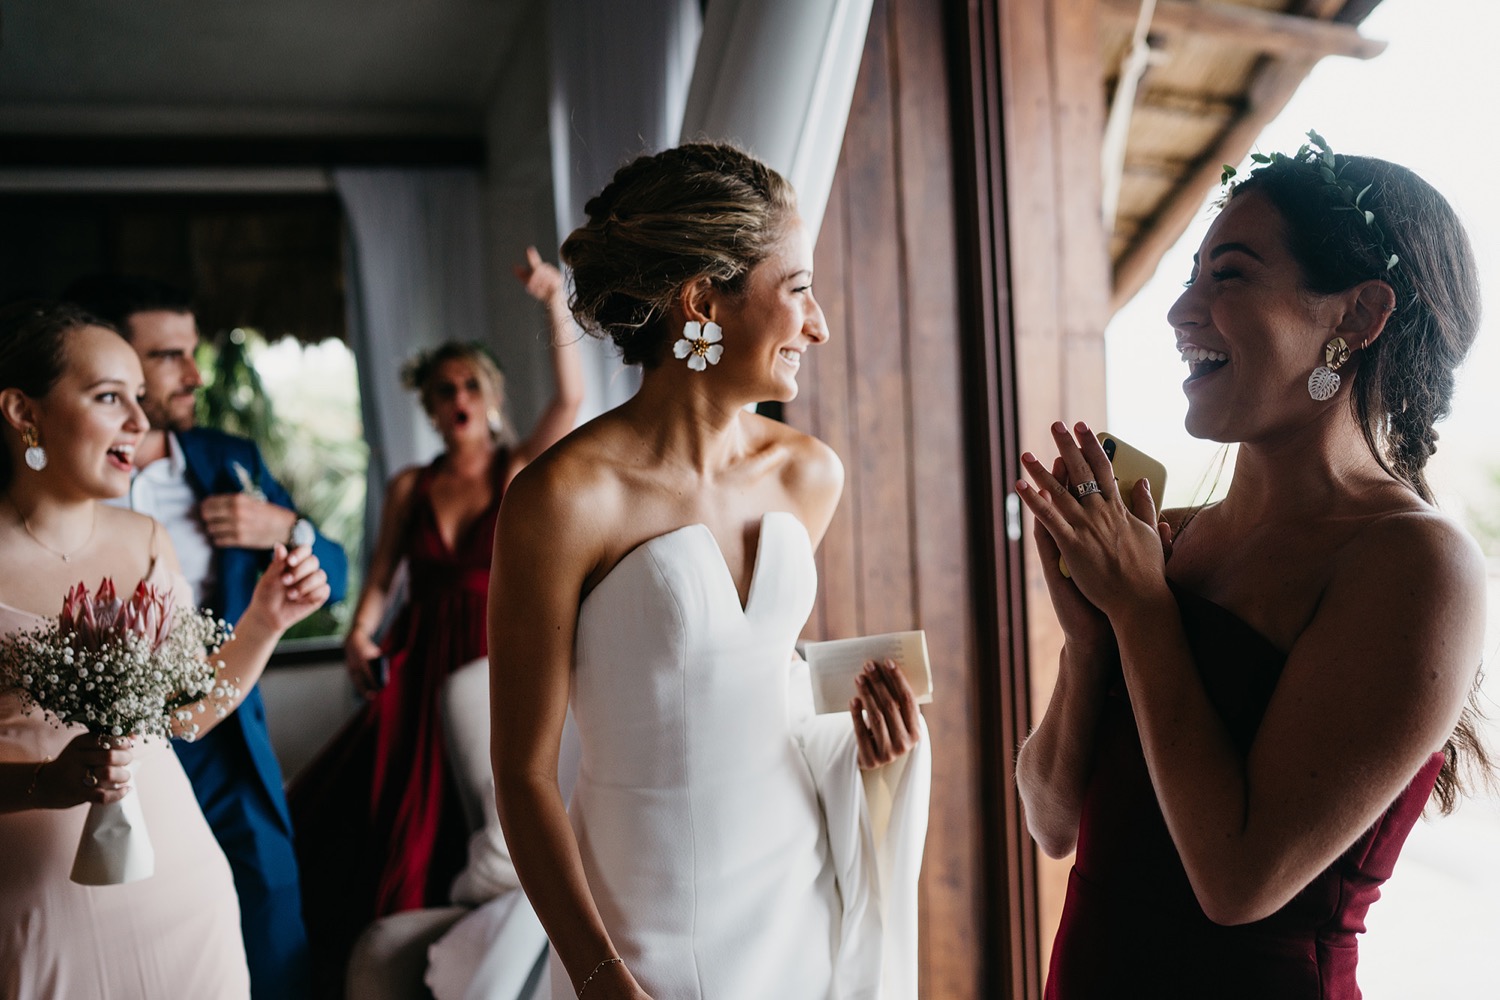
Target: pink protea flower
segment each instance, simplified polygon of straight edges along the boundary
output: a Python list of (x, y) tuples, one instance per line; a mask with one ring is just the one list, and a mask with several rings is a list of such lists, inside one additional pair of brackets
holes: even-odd
[(96, 651), (115, 636), (122, 638), (133, 634), (145, 640), (151, 652), (157, 650), (170, 632), (174, 617), (174, 599), (171, 591), (163, 591), (142, 581), (128, 601), (123, 602), (118, 598), (112, 579), (104, 578), (92, 599), (83, 583), (77, 584), (65, 597), (59, 621), (59, 630), (76, 649)]
[(119, 630), (122, 634), (134, 633), (144, 638), (153, 652), (157, 650), (169, 635), (173, 621), (175, 608), (173, 593), (169, 590), (161, 590), (147, 583), (143, 580), (121, 611)]

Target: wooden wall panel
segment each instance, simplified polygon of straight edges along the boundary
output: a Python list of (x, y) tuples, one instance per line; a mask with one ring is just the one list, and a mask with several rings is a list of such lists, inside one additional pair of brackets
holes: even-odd
[(998, 859), (984, 825), (988, 793), (981, 783), (982, 675), (995, 669), (975, 656), (965, 426), (965, 326), (962, 320), (949, 76), (951, 38), (942, 0), (876, 0), (835, 183), (815, 252), (816, 290), (833, 336), (805, 362), (801, 397), (785, 409), (788, 420), (822, 436), (845, 460), (847, 488), (818, 560), (823, 592), (807, 634), (819, 638), (918, 627), (926, 629), (935, 673), (936, 702), (925, 710), (934, 751), (933, 797), (921, 896), (922, 996), (955, 1000), (989, 998), (991, 916), (988, 895), (997, 881), (989, 869)]
[(951, 104), (948, 77), (930, 69), (947, 63), (948, 37), (944, 21), (931, 6), (898, 2), (891, 11), (892, 57), (899, 86), (895, 95), (896, 159), (900, 169), (903, 270), (905, 275), (908, 389), (907, 410), (910, 423), (913, 563), (919, 621), (942, 636), (933, 645), (939, 656), (935, 677), (945, 695), (927, 710), (935, 745), (933, 810), (926, 860), (925, 923), (926, 997), (989, 996), (990, 894), (996, 884), (994, 844), (984, 809), (991, 794), (982, 781), (984, 745), (981, 709), (987, 687), (979, 682), (995, 665), (979, 660), (975, 646), (968, 474), (963, 407), (966, 323), (961, 312)]
[[(826, 206), (821, 237), (815, 249), (815, 292), (824, 310), (830, 336), (829, 342), (805, 356), (801, 398), (787, 408), (788, 415), (835, 450), (847, 463), (855, 453), (856, 429), (850, 421), (850, 298), (847, 269), (847, 185), (842, 173), (836, 177)], [(850, 636), (860, 634), (862, 585), (855, 531), (854, 500), (847, 488), (815, 557), (820, 580), (819, 599), (808, 627), (809, 638)]]
[[(1104, 427), (1105, 414), (1103, 330), (1109, 316), (1110, 270), (1106, 230), (1102, 218), (1101, 146), (1104, 112), (1097, 38), (1097, 0), (998, 0), (1001, 11), (1002, 112), (1005, 123), (1005, 197), (1008, 208), (1013, 323), (1017, 370), (1017, 421), (1020, 444), (1044, 455), (1053, 453), (1049, 428), (1055, 420)], [(1062, 640), (1033, 547), (1026, 546), (1025, 597), (1028, 632), (1028, 661), (1033, 719), (1040, 719), (1053, 688)], [(1070, 862), (1037, 857), (1038, 928), (1042, 969), (1046, 965), (1065, 894)]]
[(816, 285), (833, 337), (805, 362), (801, 397), (784, 409), (788, 420), (828, 440), (846, 462), (846, 492), (818, 558), (823, 589), (807, 637), (827, 638), (910, 627), (927, 629), (937, 698), (925, 711), (935, 752), (932, 809), (921, 896), (922, 996), (950, 1000), (1037, 997), (1056, 917), (1058, 865), (1038, 867), (1013, 785), (1014, 751), (1050, 688), (1060, 639), (1030, 550), (1011, 529), (1005, 508), (1022, 447), (1047, 448), (1047, 427), (1055, 418), (1099, 420), (1104, 412), (1102, 331), (1110, 285), (1098, 190), (1102, 97), (1093, 37), (1094, 0), (876, 0), (835, 183), (815, 252)]

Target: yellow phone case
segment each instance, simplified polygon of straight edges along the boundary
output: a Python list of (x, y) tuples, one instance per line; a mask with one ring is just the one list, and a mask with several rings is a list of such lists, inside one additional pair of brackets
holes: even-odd
[[(1097, 436), (1112, 464), (1120, 494), (1127, 499), (1139, 481), (1144, 478), (1149, 482), (1152, 497), (1159, 510), (1165, 493), (1166, 470), (1163, 464), (1108, 432), (1099, 432)], [(1065, 563), (1060, 557), (1058, 566), (1064, 577), (1071, 577)]]

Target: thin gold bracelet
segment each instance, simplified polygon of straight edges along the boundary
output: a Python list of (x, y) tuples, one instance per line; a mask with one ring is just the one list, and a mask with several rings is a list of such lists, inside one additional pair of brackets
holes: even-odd
[(26, 791), (26, 797), (29, 801), (34, 796), (38, 786), (41, 773), (43, 768), (54, 759), (50, 757), (46, 757), (36, 765), (29, 784)]
[(613, 964), (623, 964), (623, 959), (619, 957), (612, 957), (601, 961), (594, 968), (579, 987), (576, 996), (581, 998), (590, 983), (601, 970), (606, 967)]

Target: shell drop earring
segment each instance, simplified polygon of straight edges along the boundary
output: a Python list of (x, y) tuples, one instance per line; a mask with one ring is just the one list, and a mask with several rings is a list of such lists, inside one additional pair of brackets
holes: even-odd
[(1335, 337), (1325, 345), (1324, 362), (1311, 373), (1307, 384), (1309, 394), (1313, 400), (1321, 402), (1332, 398), (1337, 392), (1342, 381), (1336, 371), (1348, 361), (1351, 352), (1343, 337)]

